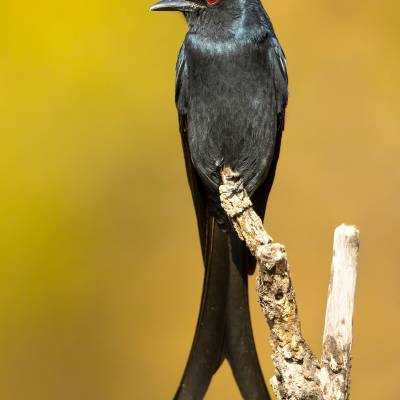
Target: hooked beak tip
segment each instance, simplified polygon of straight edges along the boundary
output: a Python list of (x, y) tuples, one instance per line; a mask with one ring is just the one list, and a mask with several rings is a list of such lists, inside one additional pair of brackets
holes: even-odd
[(150, 7), (150, 11), (176, 11), (187, 12), (194, 11), (200, 8), (204, 8), (200, 4), (192, 0), (162, 0)]
[(158, 2), (150, 7), (150, 11), (169, 11), (178, 10), (177, 3), (176, 1), (166, 0), (162, 0)]

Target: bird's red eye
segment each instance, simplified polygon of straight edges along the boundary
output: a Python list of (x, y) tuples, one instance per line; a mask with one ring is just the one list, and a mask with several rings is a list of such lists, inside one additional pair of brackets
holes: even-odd
[(207, 3), (212, 6), (216, 5), (218, 2), (218, 0), (207, 0)]

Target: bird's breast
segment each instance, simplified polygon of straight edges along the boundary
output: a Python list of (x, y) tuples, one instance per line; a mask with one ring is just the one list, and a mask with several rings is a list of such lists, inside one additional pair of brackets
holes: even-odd
[(273, 82), (266, 52), (262, 46), (253, 43), (246, 45), (231, 44), (231, 45), (215, 43), (216, 49), (212, 51), (212, 44), (208, 43), (207, 47), (199, 49), (199, 44), (186, 46), (187, 54), (189, 88), (188, 111), (188, 133), (189, 145), (193, 162), (200, 175), (217, 186), (220, 182), (218, 167), (222, 163), (238, 171), (249, 185), (254, 187), (248, 187), (250, 192), (256, 187), (258, 182), (265, 173), (272, 158), (276, 133), (276, 112)]

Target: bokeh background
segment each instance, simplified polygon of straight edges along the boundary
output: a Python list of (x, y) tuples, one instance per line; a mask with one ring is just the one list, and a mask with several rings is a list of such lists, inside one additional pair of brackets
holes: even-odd
[[(187, 27), (181, 14), (149, 14), (150, 1), (38, 1), (4, 0), (0, 9), (0, 398), (6, 400), (146, 400), (171, 399), (183, 370), (197, 319), (203, 272), (193, 209), (185, 175), (174, 103), (174, 69), (176, 56)], [(287, 245), (305, 334), (316, 353), (320, 351), (334, 227), (343, 222), (358, 224), (362, 239), (355, 321), (352, 399), (398, 399), (400, 275), (399, 260), (400, 202), (399, 132), (400, 4), (397, 0), (289, 0), (265, 2), (289, 61), (290, 101), (281, 157), (265, 223), (272, 235)], [(252, 278), (250, 299), (258, 350), (266, 378), (272, 375), (267, 327), (257, 306)], [(212, 383), (206, 399), (240, 399), (228, 366), (224, 365)]]

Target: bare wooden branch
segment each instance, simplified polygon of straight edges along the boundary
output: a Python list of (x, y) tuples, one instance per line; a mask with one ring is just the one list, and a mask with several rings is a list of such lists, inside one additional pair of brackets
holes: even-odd
[(322, 386), (329, 399), (345, 400), (348, 396), (349, 391), (351, 362), (352, 327), (357, 271), (357, 261), (359, 246), (359, 231), (353, 226), (340, 225), (335, 231), (331, 277), (328, 296), (323, 343), (323, 352), (321, 360), (322, 367), (320, 377)]
[(326, 322), (323, 345), (323, 356), (321, 361), (317, 360), (302, 334), (300, 321), (286, 251), (283, 245), (274, 242), (264, 229), (262, 221), (253, 210), (251, 201), (237, 175), (226, 167), (222, 172), (223, 185), (219, 186), (221, 204), (230, 218), (240, 238), (245, 241), (253, 256), (258, 260), (259, 272), (257, 279), (257, 289), (261, 308), (270, 328), (271, 336), (272, 356), (276, 374), (271, 380), (271, 385), (279, 400), (347, 400), (349, 389), (351, 358), (352, 322), (356, 275), (356, 267), (358, 251), (358, 232), (356, 228), (343, 225), (336, 229), (331, 280), (326, 317)]

